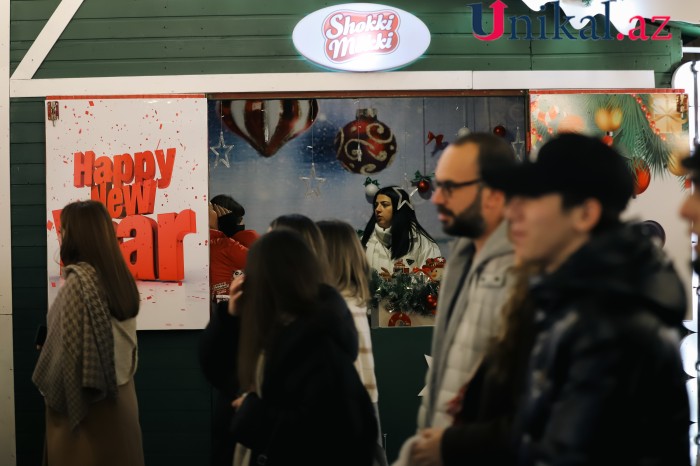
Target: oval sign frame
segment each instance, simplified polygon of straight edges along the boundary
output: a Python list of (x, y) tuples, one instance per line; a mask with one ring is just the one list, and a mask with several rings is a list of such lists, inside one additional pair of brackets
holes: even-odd
[(334, 70), (358, 72), (387, 71), (405, 66), (421, 57), (430, 44), (431, 36), (427, 26), (416, 16), (404, 10), (381, 4), (363, 3), (349, 3), (336, 5), (318, 10), (306, 16), (296, 24), (292, 35), (294, 46), (300, 54), (312, 62), (322, 67)]

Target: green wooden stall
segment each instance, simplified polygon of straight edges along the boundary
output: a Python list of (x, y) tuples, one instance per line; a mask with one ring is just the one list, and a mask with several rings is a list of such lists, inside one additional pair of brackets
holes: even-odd
[[(237, 73), (299, 73), (320, 71), (296, 53), (291, 40), (292, 29), (304, 15), (333, 3), (307, 0), (269, 0), (253, 2), (202, 0), (195, 1), (169, 0), (85, 0), (34, 77), (44, 78)], [(50, 173), (45, 173), (44, 99), (12, 99), (10, 137), (13, 306), (17, 465), (39, 465), (43, 440), (43, 403), (30, 378), (37, 356), (33, 341), (36, 327), (44, 321), (47, 304), (46, 280), (45, 182)], [(449, 0), (397, 0), (389, 3), (417, 15), (431, 29), (432, 43), (424, 56), (404, 69), (408, 71), (485, 70), (570, 70), (597, 69), (654, 70), (657, 87), (669, 87), (672, 72), (681, 60), (681, 40), (677, 29), (670, 30), (678, 37), (671, 41), (645, 42), (546, 40), (506, 40), (480, 42), (471, 35), (471, 22), (465, 2)], [(196, 353), (199, 331), (140, 331), (140, 365), (136, 380), (147, 465), (204, 465), (208, 456), (211, 390), (199, 372)], [(389, 458), (393, 460), (403, 440), (415, 431), (415, 420), (427, 365), (424, 355), (430, 352), (431, 328), (373, 329), (382, 422), (386, 433)], [(11, 5), (11, 66), (13, 71), (60, 2), (56, 0), (12, 0)], [(536, 31), (535, 14), (519, 1), (509, 1), (508, 13), (532, 16)]]

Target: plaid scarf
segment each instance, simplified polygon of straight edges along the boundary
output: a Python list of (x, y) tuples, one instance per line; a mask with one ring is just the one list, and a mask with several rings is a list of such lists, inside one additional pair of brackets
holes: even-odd
[(100, 281), (94, 268), (89, 264), (83, 262), (65, 267), (65, 282), (48, 314), (48, 334), (37, 363), (32, 379), (44, 397), (47, 406), (67, 416), (73, 430), (87, 414), (90, 404), (108, 398), (115, 398), (117, 393), (116, 374), (114, 358), (114, 342), (111, 323), (111, 316), (105, 295), (100, 288)]

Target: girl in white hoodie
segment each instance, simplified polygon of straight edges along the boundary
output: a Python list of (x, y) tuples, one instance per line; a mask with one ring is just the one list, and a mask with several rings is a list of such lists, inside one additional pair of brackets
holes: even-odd
[(429, 258), (435, 258), (441, 256), (439, 248), (434, 240), (430, 235), (418, 222), (413, 205), (406, 191), (396, 186), (390, 186), (379, 189), (374, 197), (373, 204), (374, 208), (372, 216), (368, 222), (362, 237), (362, 244), (366, 250), (366, 254), (370, 267), (376, 270), (381, 274), (391, 274), (397, 261), (402, 261), (402, 267), (414, 268), (423, 266)]

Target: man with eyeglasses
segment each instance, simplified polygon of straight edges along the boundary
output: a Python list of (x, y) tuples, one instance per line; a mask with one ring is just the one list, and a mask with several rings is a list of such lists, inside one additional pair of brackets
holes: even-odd
[(489, 344), (500, 328), (501, 309), (508, 296), (512, 280), (509, 273), (514, 263), (513, 249), (508, 239), (504, 216), (506, 198), (503, 192), (485, 186), (481, 180), (481, 170), (515, 166), (516, 160), (512, 147), (502, 138), (487, 133), (474, 133), (461, 137), (445, 149), (435, 170), (435, 190), (432, 197), (445, 233), (457, 237), (441, 286), (436, 323), (432, 341), (432, 364), (426, 378), (427, 389), (419, 411), (418, 421), (419, 435), (409, 440), (414, 444), (410, 448), (412, 465), (438, 465), (451, 462), (441, 456), (449, 453), (449, 442), (460, 440), (444, 434), (446, 428), (452, 425), (453, 417), (448, 411), (450, 402), (471, 379), (482, 361)]

